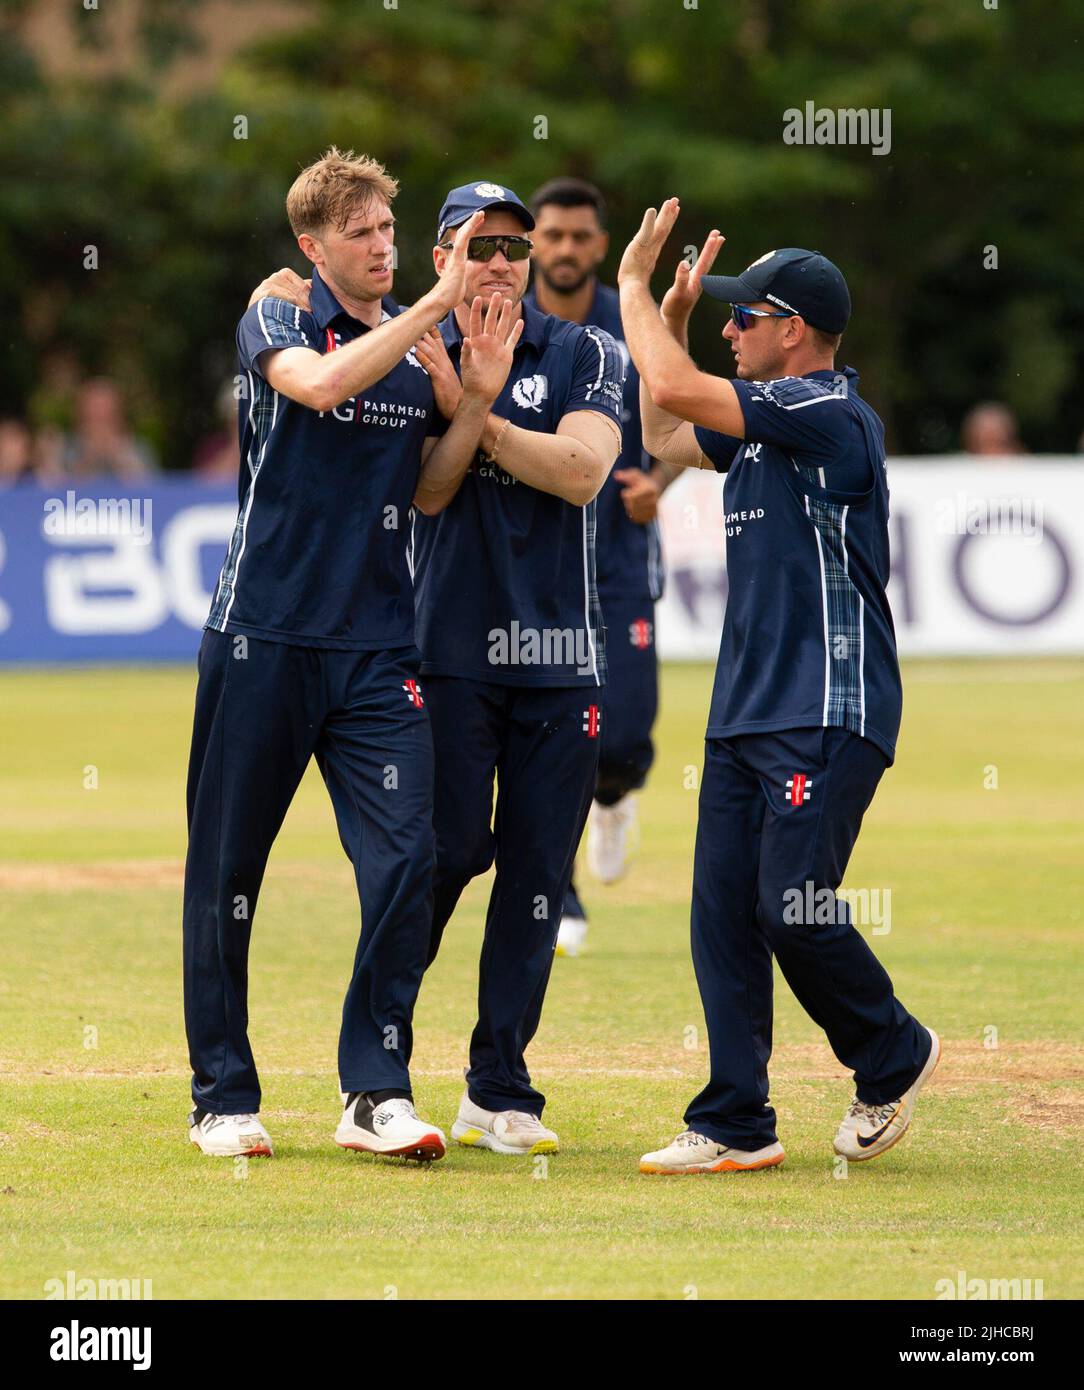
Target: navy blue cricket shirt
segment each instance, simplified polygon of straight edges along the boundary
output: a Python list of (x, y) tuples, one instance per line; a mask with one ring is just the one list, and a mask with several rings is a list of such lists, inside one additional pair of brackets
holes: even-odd
[(902, 693), (892, 618), (885, 590), (889, 578), (888, 491), (882, 424), (873, 409), (857, 395), (858, 374), (849, 368), (765, 382), (732, 381), (745, 419), (745, 441), (697, 426), (695, 434), (703, 452), (727, 478), (723, 493), (727, 541), (728, 597), (707, 733), (710, 738), (815, 726), (841, 726), (875, 743), (892, 762), (901, 717)]
[[(434, 518), (416, 512), (413, 551), (418, 643), (422, 656), (422, 673), (464, 677), (497, 684), (549, 686), (602, 685), (605, 678), (605, 655), (595, 575), (595, 502), (581, 508), (519, 481), (479, 450), (454, 500)], [(553, 434), (563, 415), (582, 409), (596, 411), (620, 424), (623, 363), (617, 344), (604, 330), (569, 323), (523, 303), (524, 327), (507, 380), (491, 411), (522, 428)], [(440, 326), (450, 356), (458, 370), (462, 337), (453, 313)]]
[[(658, 520), (642, 525), (630, 520), (621, 499), (622, 484), (613, 477), (617, 470), (632, 468), (648, 471), (654, 462), (643, 448), (639, 398), (640, 377), (625, 346), (618, 291), (596, 281), (595, 295), (585, 323), (606, 330), (619, 346), (626, 370), (622, 409), (623, 449), (596, 500), (597, 585), (604, 618), (607, 598), (623, 602), (655, 602), (663, 595), (664, 569)], [(533, 289), (525, 297), (537, 309), (537, 301)]]
[(313, 269), (310, 313), (275, 298), (264, 298), (245, 312), (237, 331), (240, 368), (247, 380), (248, 398), (239, 409), (240, 448), (239, 514), (205, 626), (308, 647), (363, 651), (408, 645), (414, 641), (414, 605), (406, 548), (424, 437), (443, 433), (447, 425), (435, 407), (430, 378), (410, 350), (382, 380), (328, 412), (318, 412), (274, 391), (261, 372), (264, 352), (301, 345), (326, 354), (370, 330), (346, 312)]

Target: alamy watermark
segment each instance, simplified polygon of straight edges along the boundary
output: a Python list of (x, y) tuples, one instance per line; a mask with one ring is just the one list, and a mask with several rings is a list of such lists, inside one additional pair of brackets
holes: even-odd
[(151, 1327), (115, 1327), (81, 1326), (77, 1320), (72, 1320), (68, 1325), (54, 1327), (51, 1332), (50, 1358), (54, 1361), (107, 1361), (130, 1362), (133, 1370), (141, 1371), (149, 1369), (151, 1364)]
[(935, 504), (936, 529), (939, 534), (962, 535), (1008, 535), (1019, 536), (1032, 546), (1042, 543), (1044, 510), (1041, 498), (974, 497), (960, 490), (954, 496), (939, 498)]
[(595, 652), (591, 635), (586, 629), (558, 628), (538, 628), (522, 625), (514, 619), (508, 629), (498, 628), (491, 629), (488, 634), (489, 647), (488, 662), (495, 666), (576, 666), (578, 674), (586, 675), (594, 670)]
[(46, 499), (44, 506), (43, 532), (48, 535), (107, 537), (128, 536), (135, 544), (146, 545), (150, 543), (152, 528), (152, 499), (127, 497), (117, 498), (102, 498), (78, 497), (73, 489), (67, 489), (64, 499), (53, 497)]
[(843, 145), (870, 146), (873, 156), (885, 156), (891, 152), (891, 108), (817, 108), (813, 100), (807, 100), (802, 108), (788, 108), (784, 113), (783, 143), (791, 145)]
[(44, 1281), (44, 1295), (46, 1300), (152, 1300), (152, 1280), (138, 1277), (132, 1278), (80, 1277), (74, 1270), (68, 1269), (63, 1277), (52, 1277)]
[(934, 1287), (936, 1300), (984, 1301), (1039, 1301), (1044, 1299), (1044, 1279), (1020, 1278), (972, 1278), (963, 1270), (958, 1270), (955, 1277), (944, 1277), (937, 1280)]
[(857, 927), (870, 926), (872, 935), (887, 935), (891, 929), (891, 908), (892, 890), (888, 888), (841, 888), (835, 891), (825, 887), (818, 887), (808, 879), (802, 887), (790, 888), (784, 891), (783, 922), (788, 925), (822, 925), (850, 923)]

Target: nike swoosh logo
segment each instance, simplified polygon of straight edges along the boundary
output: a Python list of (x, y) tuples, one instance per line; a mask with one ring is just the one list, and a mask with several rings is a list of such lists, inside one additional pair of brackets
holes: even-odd
[(869, 1147), (881, 1137), (892, 1123), (898, 1114), (898, 1109), (889, 1118), (882, 1127), (872, 1134), (867, 1136), (856, 1135), (859, 1146), (864, 1147)]

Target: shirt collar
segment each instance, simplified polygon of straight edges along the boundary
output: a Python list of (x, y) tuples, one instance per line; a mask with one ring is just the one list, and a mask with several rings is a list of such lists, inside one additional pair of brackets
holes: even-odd
[[(337, 316), (342, 315), (363, 331), (368, 331), (368, 326), (355, 318), (341, 305), (335, 296), (319, 275), (318, 269), (314, 266), (312, 272), (312, 288), (310, 294), (311, 312), (320, 330), (324, 331)], [(381, 323), (391, 316), (382, 299), (381, 308)]]
[(857, 382), (858, 372), (851, 367), (847, 366), (840, 369), (821, 369), (803, 374), (807, 378), (819, 380), (834, 380), (842, 376), (850, 383)]
[(346, 312), (322, 279), (317, 268), (313, 266), (312, 277), (312, 287), (310, 295), (311, 311), (319, 329), (324, 330), (335, 317)]

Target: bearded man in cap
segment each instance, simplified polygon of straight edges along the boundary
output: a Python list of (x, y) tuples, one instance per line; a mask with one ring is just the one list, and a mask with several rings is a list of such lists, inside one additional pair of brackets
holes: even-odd
[[(677, 198), (649, 211), (625, 253), (618, 276), (627, 346), (640, 373), (644, 447), (666, 464), (712, 468), (723, 473), (729, 593), (706, 739), (694, 867), (691, 949), (709, 1034), (711, 1078), (685, 1112), (686, 1130), (664, 1149), (642, 1156), (640, 1170), (647, 1173), (727, 1172), (772, 1167), (784, 1161), (768, 1096), (774, 955), (799, 1002), (824, 1031), (837, 1058), (855, 1077), (856, 1093), (834, 1138), (835, 1153), (854, 1161), (873, 1159), (899, 1141), (910, 1124), (917, 1093), (940, 1060), (940, 1041), (897, 1001), (890, 978), (856, 928), (838, 891), (865, 812), (894, 754), (903, 696), (889, 602), (888, 492), (882, 422), (857, 393), (857, 372), (833, 364), (852, 304), (842, 272), (820, 253), (794, 247), (768, 252), (736, 277), (707, 275), (725, 239), (712, 230), (694, 267), (683, 261), (659, 311), (650, 294), (650, 276), (679, 211)], [(687, 325), (702, 289), (733, 307), (722, 333), (735, 354), (736, 380), (701, 373), (687, 353)]]

